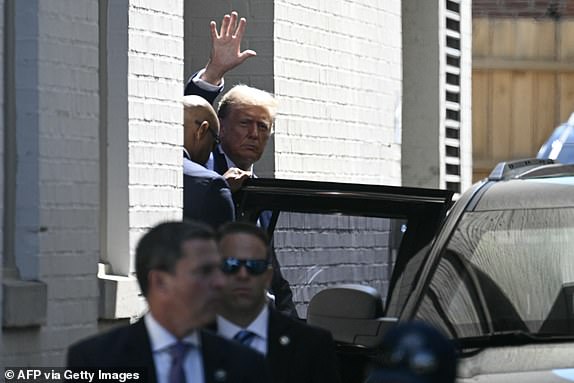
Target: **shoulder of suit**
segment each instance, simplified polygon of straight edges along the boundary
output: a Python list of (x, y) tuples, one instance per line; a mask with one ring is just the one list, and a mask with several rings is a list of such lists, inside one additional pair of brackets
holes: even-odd
[(220, 179), (224, 180), (224, 178), (216, 172), (206, 168), (205, 167), (190, 160), (184, 159), (184, 165), (183, 172), (185, 176), (200, 178), (213, 179)]
[(128, 341), (133, 337), (133, 333), (137, 330), (136, 324), (132, 324), (118, 327), (100, 334), (97, 334), (81, 340), (71, 345), (69, 350), (96, 349), (113, 349), (119, 345)]

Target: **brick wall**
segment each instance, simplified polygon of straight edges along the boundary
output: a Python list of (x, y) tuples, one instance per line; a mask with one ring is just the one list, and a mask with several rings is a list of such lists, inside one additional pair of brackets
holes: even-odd
[(3, 329), (3, 365), (58, 365), (62, 363), (65, 349), (70, 340), (94, 328), (97, 311), (97, 286), (95, 273), (99, 251), (98, 216), (99, 212), (98, 135), (98, 56), (97, 1), (79, 0), (74, 2), (46, 1), (16, 2), (16, 94), (18, 149), (18, 206), (25, 206), (25, 210), (17, 210), (16, 244), (17, 260), (21, 277), (32, 280), (40, 280), (47, 284), (48, 298), (46, 325), (23, 330)]
[(396, 108), (400, 108), (402, 71), (401, 64), (401, 25), (400, 2), (347, 1), (311, 2), (296, 0), (276, 0), (275, 4), (274, 53), (275, 91), (280, 103), (275, 135), (275, 149), (276, 177), (381, 184), (400, 184), (400, 147), (396, 138)]
[(311, 297), (326, 287), (347, 283), (365, 284), (376, 288), (384, 298), (388, 290), (388, 278), (392, 264), (390, 236), (391, 232), (391, 221), (387, 219), (292, 213), (282, 213), (278, 221), (274, 236), (276, 253), (281, 261), (283, 275), (290, 283), (298, 313), (301, 317), (306, 317), (307, 305)]
[[(400, 165), (400, 127), (396, 113), (401, 104), (402, 69), (401, 64), (401, 25), (400, 2), (345, 1), (335, 0), (327, 3), (292, 0), (277, 0), (275, 4), (274, 55), (275, 92), (279, 101), (279, 112), (274, 136), (275, 177), (285, 178), (396, 185), (401, 184)], [(381, 227), (381, 221), (344, 217), (319, 216), (309, 221), (292, 214), (289, 219), (279, 221), (274, 243), (286, 278), (291, 283), (299, 315), (306, 316), (306, 306), (311, 296), (327, 286), (343, 283), (362, 283), (377, 287), (382, 294), (386, 293), (389, 262), (389, 249), (378, 242), (388, 242), (389, 234), (388, 220)]]
[(98, 49), (97, 4), (87, 0), (69, 3), (58, 1), (38, 1), (39, 31), (38, 81), (37, 86), (39, 105), (39, 140), (40, 228), (46, 228), (45, 234), (40, 236), (39, 249), (39, 279), (48, 284), (48, 302), (47, 323), (42, 332), (46, 340), (32, 347), (43, 364), (54, 365), (61, 362), (64, 355), (63, 348), (73, 336), (92, 328), (97, 311), (97, 285), (94, 273), (99, 252), (99, 239), (98, 220), (99, 210), (98, 123), (99, 119), (98, 96)]
[[(125, 1), (128, 18), (123, 35), (128, 41), (128, 48), (119, 54), (127, 58), (111, 64), (126, 64), (120, 76), (126, 89), (121, 99), (110, 97), (107, 104), (125, 104), (125, 115), (113, 109), (114, 123), (107, 126), (105, 119), (100, 118), (100, 93), (99, 60), (110, 51), (99, 52), (99, 2), (91, 0), (32, 0), (16, 3), (16, 81), (19, 147), (18, 204), (23, 207), (17, 214), (16, 241), (16, 259), (22, 279), (39, 280), (47, 285), (48, 298), (46, 324), (24, 329), (2, 328), (0, 365), (63, 366), (66, 348), (73, 342), (99, 330), (99, 296), (97, 272), (101, 254), (100, 241), (100, 186), (105, 183), (114, 188), (115, 179), (101, 179), (100, 137), (108, 135), (99, 129), (122, 130), (126, 136), (123, 152), (106, 163), (111, 168), (126, 167), (125, 188), (130, 202), (121, 206), (130, 217), (120, 236), (133, 247), (141, 232), (161, 220), (181, 218), (182, 156), (181, 150), (182, 136), (181, 78), (183, 69), (183, 1), (112, 0), (115, 6)], [(110, 81), (118, 81), (118, 69), (107, 68)], [(129, 252), (123, 252), (122, 257), (130, 257)]]
[(566, 17), (567, 18), (574, 17), (574, 3), (570, 0), (472, 0), (472, 9), (473, 17), (514, 17), (537, 18), (550, 18), (557, 19)]
[(146, 229), (161, 221), (169, 219), (181, 219), (183, 202), (182, 197), (182, 154), (181, 149), (183, 133), (182, 127), (183, 109), (181, 105), (183, 62), (183, 0), (168, 0), (159, 2), (152, 0), (130, 1), (128, 31), (128, 104), (129, 152), (129, 198), (130, 254), (134, 252), (135, 246)]

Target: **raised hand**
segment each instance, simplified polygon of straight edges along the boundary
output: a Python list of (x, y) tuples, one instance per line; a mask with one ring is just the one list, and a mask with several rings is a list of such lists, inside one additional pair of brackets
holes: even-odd
[(219, 85), (225, 73), (241, 64), (250, 57), (255, 56), (256, 52), (252, 50), (246, 50), (241, 53), (241, 42), (244, 34), (246, 23), (246, 18), (241, 18), (238, 23), (238, 14), (234, 10), (231, 15), (227, 14), (223, 17), (221, 24), (220, 31), (217, 31), (217, 26), (215, 21), (211, 21), (210, 25), (212, 46), (210, 58), (202, 75), (201, 79), (215, 85)]

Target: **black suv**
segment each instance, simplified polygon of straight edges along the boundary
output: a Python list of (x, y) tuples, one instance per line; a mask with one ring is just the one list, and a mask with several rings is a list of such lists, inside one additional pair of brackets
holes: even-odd
[(429, 322), (440, 329), (456, 343), (460, 350), (459, 382), (556, 382), (573, 379), (574, 353), (574, 165), (562, 165), (549, 160), (533, 159), (499, 164), (488, 178), (474, 185), (451, 206), (452, 193), (442, 190), (282, 180), (253, 179), (239, 194), (239, 218), (254, 221), (262, 210), (273, 210), (275, 247), (299, 302), (298, 311), (309, 323), (330, 329), (338, 345), (342, 373), (346, 382), (362, 382), (369, 367), (381, 359), (381, 337), (398, 321), (417, 319)]

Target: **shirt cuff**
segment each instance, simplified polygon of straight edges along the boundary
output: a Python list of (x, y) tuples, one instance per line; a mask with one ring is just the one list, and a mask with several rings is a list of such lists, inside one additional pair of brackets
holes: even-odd
[(204, 90), (214, 92), (219, 92), (224, 86), (224, 79), (222, 79), (220, 84), (218, 85), (214, 85), (208, 82), (201, 79), (201, 75), (205, 72), (205, 68), (204, 68), (199, 71), (192, 77), (192, 81), (195, 85)]

